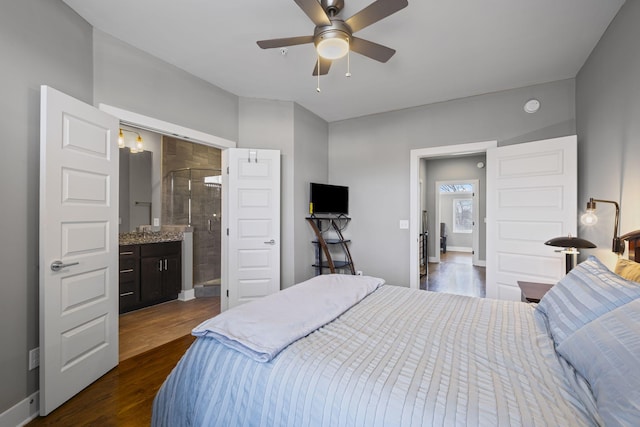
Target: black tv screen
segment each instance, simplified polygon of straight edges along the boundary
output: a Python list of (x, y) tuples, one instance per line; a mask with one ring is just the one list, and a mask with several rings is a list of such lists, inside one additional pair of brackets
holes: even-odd
[(348, 188), (349, 187), (315, 183), (310, 183), (310, 214), (339, 214), (348, 215), (348, 210), (349, 192)]

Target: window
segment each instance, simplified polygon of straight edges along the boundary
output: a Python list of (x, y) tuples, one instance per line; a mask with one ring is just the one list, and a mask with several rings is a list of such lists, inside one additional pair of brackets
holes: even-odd
[(473, 229), (473, 198), (455, 198), (453, 201), (453, 233), (472, 233)]
[(440, 185), (440, 194), (459, 193), (473, 193), (473, 185), (465, 183), (463, 184), (444, 184)]

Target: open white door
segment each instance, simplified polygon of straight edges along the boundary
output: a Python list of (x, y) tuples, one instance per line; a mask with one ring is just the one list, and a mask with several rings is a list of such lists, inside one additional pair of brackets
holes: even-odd
[(117, 119), (93, 107), (46, 86), (42, 86), (41, 91), (39, 284), (40, 292), (40, 415), (46, 415), (118, 364), (118, 167), (119, 159), (117, 140), (119, 123)]
[(222, 310), (280, 291), (280, 151), (230, 148), (222, 152), (223, 178), (223, 231), (221, 303)]
[(550, 238), (571, 234), (575, 236), (577, 227), (577, 140), (576, 135), (490, 149), (487, 152), (487, 245), (486, 294), (488, 298), (520, 300), (521, 296), (517, 281), (556, 283), (564, 273), (563, 256), (543, 243)]

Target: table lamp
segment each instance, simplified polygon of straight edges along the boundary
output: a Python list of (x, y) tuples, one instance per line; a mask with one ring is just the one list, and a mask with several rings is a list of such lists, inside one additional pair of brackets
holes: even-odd
[(564, 236), (553, 238), (545, 242), (545, 245), (564, 248), (564, 249), (557, 251), (565, 254), (565, 262), (566, 274), (577, 264), (577, 256), (580, 252), (576, 249), (583, 248), (596, 248), (596, 245), (589, 241), (584, 239), (572, 236), (569, 234), (568, 236)]

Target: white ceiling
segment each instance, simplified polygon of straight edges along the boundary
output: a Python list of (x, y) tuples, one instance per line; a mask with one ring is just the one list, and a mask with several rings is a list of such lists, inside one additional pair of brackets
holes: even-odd
[[(346, 79), (346, 58), (334, 62), (328, 76), (321, 77), (321, 93), (316, 92), (317, 80), (311, 75), (316, 58), (312, 44), (290, 47), (285, 57), (278, 49), (262, 50), (256, 44), (257, 40), (313, 34), (314, 25), (293, 0), (232, 0), (228, 1), (196, 0), (62, 0), (95, 27), (238, 96), (294, 101), (330, 122), (365, 115), (574, 77), (624, 2), (619, 0), (410, 0), (408, 7), (358, 32), (356, 36), (396, 49), (396, 53), (385, 65), (354, 53), (350, 56), (352, 77)], [(347, 18), (368, 5), (373, 0), (345, 0), (346, 5), (340, 17)]]

